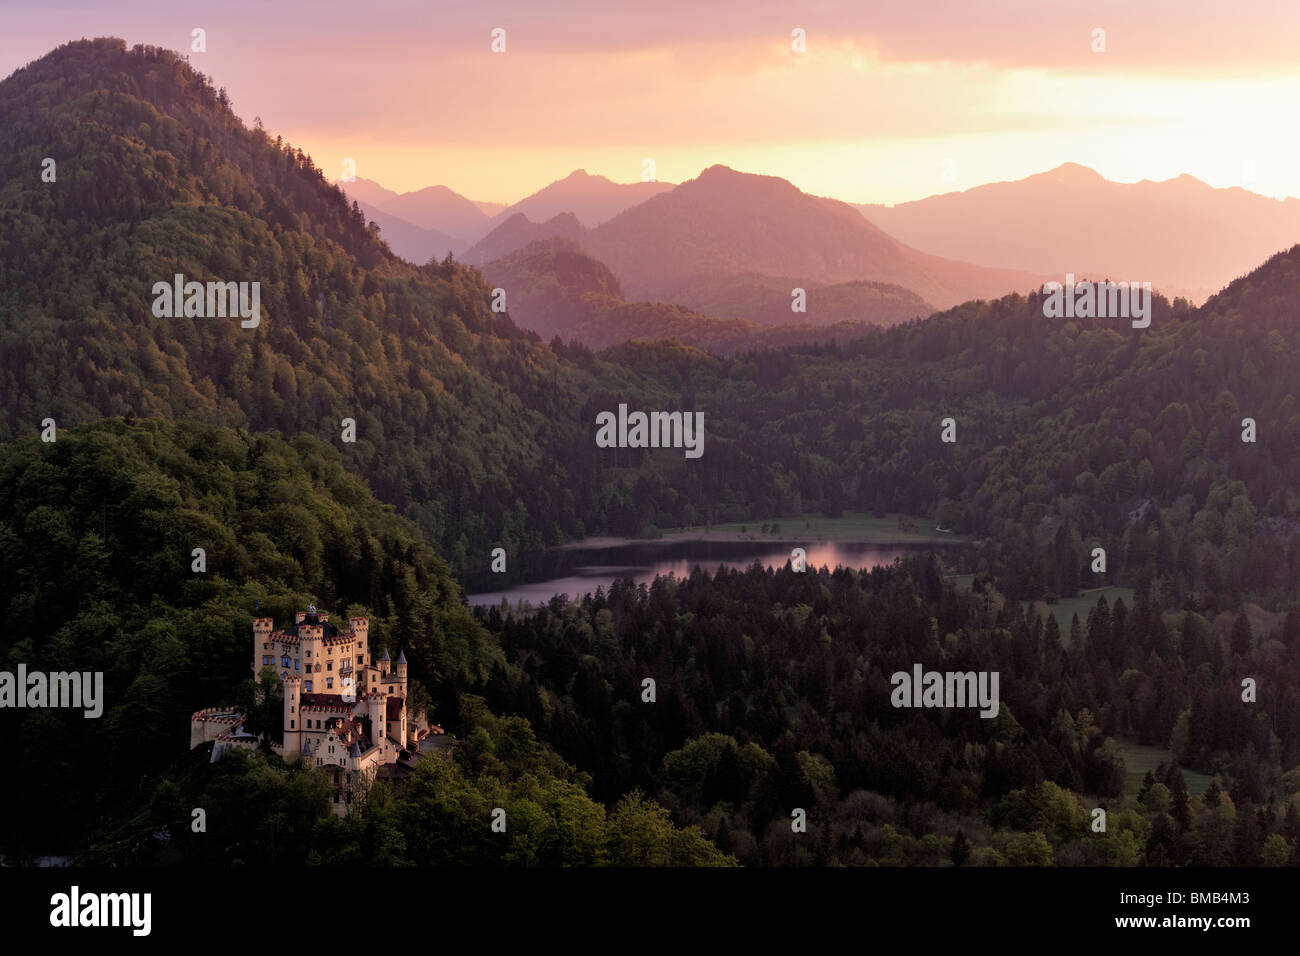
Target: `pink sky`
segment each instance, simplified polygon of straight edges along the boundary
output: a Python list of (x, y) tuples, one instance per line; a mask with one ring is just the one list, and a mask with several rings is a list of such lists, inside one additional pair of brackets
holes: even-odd
[[(1166, 179), (1186, 172), (1217, 186), (1240, 185), (1271, 196), (1300, 195), (1300, 4), (1285, 2), (1206, 3), (1133, 0), (861, 3), (685, 2), (404, 2), (212, 3), (51, 0), (27, 10), (5, 0), (0, 3), (0, 75), (81, 36), (113, 35), (188, 52), (193, 27), (207, 31), (207, 52), (191, 54), (191, 63), (228, 89), (237, 112), (300, 145), (334, 178), (351, 157), (358, 174), (400, 191), (441, 183), (477, 200), (513, 201), (580, 167), (622, 182), (640, 179), (643, 159), (654, 158), (658, 179), (680, 181), (715, 163), (785, 177), (806, 191), (862, 202), (894, 202), (1031, 174), (1072, 160), (1117, 180)], [(506, 30), (506, 53), (491, 53), (491, 30)], [(806, 53), (790, 49), (793, 29), (806, 30)], [(1106, 52), (1093, 52), (1095, 28), (1105, 29)]]

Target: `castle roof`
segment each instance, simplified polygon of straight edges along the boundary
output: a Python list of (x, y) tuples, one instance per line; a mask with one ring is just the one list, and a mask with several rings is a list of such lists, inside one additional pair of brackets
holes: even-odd
[(397, 661), (398, 664), (406, 664), (407, 662), (404, 654), (404, 650), (399, 653), (399, 657)]
[(395, 696), (387, 697), (386, 712), (386, 720), (400, 720), (402, 708), (404, 703), (402, 699)]
[(345, 712), (350, 714), (355, 708), (355, 703), (344, 702), (339, 694), (317, 693), (302, 693), (300, 697), (300, 705), (303, 710), (331, 710)]
[(391, 660), (387, 648), (385, 648), (382, 656), (379, 660), (382, 662), (390, 662)]

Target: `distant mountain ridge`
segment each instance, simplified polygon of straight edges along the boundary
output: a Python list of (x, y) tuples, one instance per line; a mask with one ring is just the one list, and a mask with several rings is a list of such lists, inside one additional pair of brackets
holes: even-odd
[(730, 291), (744, 290), (736, 299), (743, 305), (719, 317), (677, 304), (626, 301), (616, 277), (606, 266), (588, 255), (571, 239), (555, 236), (537, 240), (483, 267), (484, 274), (491, 284), (506, 291), (511, 319), (546, 339), (577, 340), (589, 348), (601, 349), (631, 341), (650, 342), (674, 339), (686, 345), (720, 354), (746, 348), (820, 344), (836, 339), (843, 341), (862, 335), (873, 324), (886, 324), (931, 313), (930, 306), (898, 287), (859, 289), (855, 286), (814, 288), (809, 295), (831, 299), (839, 309), (812, 310), (811, 315), (791, 312), (788, 287), (764, 277), (742, 277), (737, 285), (703, 282), (726, 297)]
[[(539, 223), (566, 214), (585, 227), (596, 227), (625, 209), (673, 188), (673, 184), (656, 182), (617, 183), (605, 177), (577, 170), (513, 204), (471, 201), (442, 184), (400, 194), (374, 181), (358, 177), (354, 182), (338, 182), (348, 197), (357, 200), (369, 220), (377, 222), (396, 254), (420, 264), (451, 249), (457, 255), (518, 215)], [(549, 231), (543, 235), (532, 235), (505, 251), (512, 251), (534, 239), (566, 232)]]
[(941, 309), (972, 298), (992, 297), (1041, 285), (1043, 277), (1013, 270), (992, 269), (930, 255), (903, 245), (868, 222), (848, 204), (805, 194), (783, 178), (738, 172), (719, 164), (703, 171), (700, 176), (627, 209), (591, 230), (574, 217), (554, 218), (543, 223), (512, 215), (463, 255), (466, 262), (483, 265), (533, 241), (557, 235), (574, 240), (613, 271), (630, 297), (680, 303), (679, 289), (703, 275), (732, 276), (742, 275), (801, 276), (821, 284), (870, 281), (896, 284)]
[(901, 241), (938, 255), (1064, 277), (1066, 271), (1130, 281), (1149, 281), (1167, 293), (1185, 294), (1199, 302), (1272, 255), (1300, 241), (1300, 200), (1292, 198), (1282, 202), (1236, 187), (1219, 190), (1187, 174), (1161, 182), (1116, 183), (1079, 164), (1067, 163), (1046, 172), (1015, 181), (993, 183), (892, 206), (861, 204), (855, 206), (869, 221)]

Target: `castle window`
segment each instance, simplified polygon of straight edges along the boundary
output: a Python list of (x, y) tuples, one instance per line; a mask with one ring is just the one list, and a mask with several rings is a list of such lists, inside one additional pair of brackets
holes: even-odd
[(299, 670), (299, 661), (295, 659), (294, 664), (294, 668), (295, 670)]
[(271, 663), (271, 657), (268, 655), (264, 655), (263, 662), (264, 666), (269, 666)]
[(364, 663), (362, 654), (357, 654), (357, 665), (363, 665)]
[(327, 688), (333, 688), (333, 678), (327, 678), (326, 680)]
[(264, 642), (263, 646), (264, 650), (270, 649), (269, 648), (269, 643), (265, 642)]
[(332, 671), (333, 669), (333, 662), (329, 661), (327, 665), (327, 670)]
[(290, 724), (290, 728), (291, 730), (295, 729), (294, 726), (295, 721), (291, 719)]
[(282, 666), (286, 668), (290, 665), (290, 660), (287, 655), (282, 658)]
[(304, 690), (307, 692), (312, 692), (313, 686), (313, 682), (310, 680), (305, 680), (304, 683)]

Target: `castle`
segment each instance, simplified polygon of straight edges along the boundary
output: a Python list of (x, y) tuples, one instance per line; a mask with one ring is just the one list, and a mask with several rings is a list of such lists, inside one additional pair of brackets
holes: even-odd
[[(306, 612), (296, 612), (294, 625), (275, 631), (273, 618), (254, 618), (252, 670), (255, 680), (264, 668), (276, 668), (283, 687), (282, 743), (271, 742), (271, 748), (288, 761), (304, 760), (327, 769), (333, 786), (333, 812), (343, 816), (368, 781), (406, 777), (431, 736), (443, 730), (407, 713), (408, 665), (403, 651), (394, 665), (387, 651), (375, 663), (368, 663), (368, 618), (351, 617), (346, 631), (329, 622), (328, 615), (310, 606)], [(258, 737), (244, 730), (245, 715), (227, 708), (207, 708), (191, 715), (190, 749), (213, 740), (213, 762), (231, 747), (257, 748)]]

